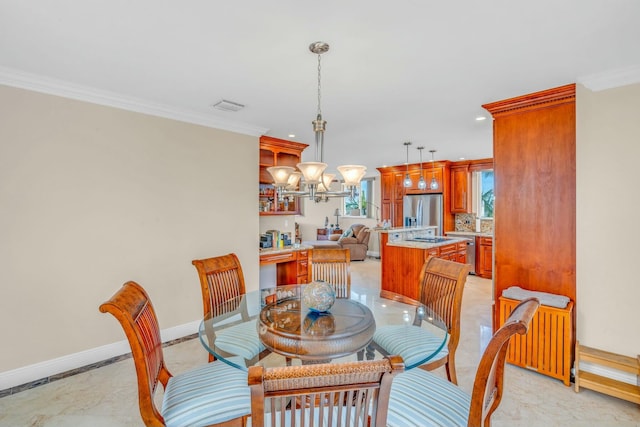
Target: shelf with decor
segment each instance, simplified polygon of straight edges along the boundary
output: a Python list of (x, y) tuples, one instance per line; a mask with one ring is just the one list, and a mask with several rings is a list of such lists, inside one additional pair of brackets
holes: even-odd
[(292, 215), (301, 213), (300, 201), (296, 198), (286, 199), (282, 201), (278, 201), (273, 183), (273, 179), (267, 168), (274, 166), (290, 166), (295, 168), (297, 164), (301, 162), (302, 151), (309, 145), (297, 142), (262, 135), (260, 139), (259, 172), (259, 215), (263, 216), (274, 215)]

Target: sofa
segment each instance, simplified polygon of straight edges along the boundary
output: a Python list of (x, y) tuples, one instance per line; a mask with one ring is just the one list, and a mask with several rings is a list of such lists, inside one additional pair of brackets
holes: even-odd
[(330, 240), (317, 241), (306, 241), (302, 242), (303, 245), (313, 247), (314, 249), (333, 248), (346, 248), (350, 249), (350, 261), (361, 261), (365, 259), (367, 254), (370, 231), (364, 224), (352, 224), (342, 235), (336, 234), (330, 236)]

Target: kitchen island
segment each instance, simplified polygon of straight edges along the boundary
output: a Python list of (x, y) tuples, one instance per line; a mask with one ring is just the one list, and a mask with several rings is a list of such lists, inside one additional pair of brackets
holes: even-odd
[(462, 263), (466, 262), (466, 238), (434, 236), (428, 229), (432, 227), (421, 228), (409, 227), (380, 230), (381, 264), (381, 297), (409, 303), (418, 299), (419, 293), (419, 276), (424, 263), (428, 257), (434, 256)]

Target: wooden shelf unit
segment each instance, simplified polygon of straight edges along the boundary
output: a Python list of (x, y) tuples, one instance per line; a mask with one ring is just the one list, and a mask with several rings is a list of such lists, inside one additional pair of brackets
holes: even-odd
[[(640, 405), (640, 355), (635, 358), (621, 355), (585, 346), (581, 345), (576, 340), (575, 383), (575, 391), (579, 392), (580, 387), (589, 389), (622, 399), (633, 402)], [(581, 370), (580, 365), (581, 362), (587, 362), (636, 375), (637, 384), (635, 385)]]
[(273, 166), (290, 166), (295, 168), (297, 163), (301, 162), (302, 151), (309, 145), (292, 141), (280, 139), (263, 135), (260, 139), (259, 145), (260, 149), (259, 164), (259, 215), (286, 215), (301, 214), (300, 200), (295, 199), (291, 201), (278, 201), (275, 195), (275, 189), (272, 184), (273, 180), (267, 168)]

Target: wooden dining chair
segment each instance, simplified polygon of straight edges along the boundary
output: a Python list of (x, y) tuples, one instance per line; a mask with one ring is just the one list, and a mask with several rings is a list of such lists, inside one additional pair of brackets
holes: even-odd
[(308, 282), (316, 280), (322, 280), (332, 285), (336, 293), (336, 298), (350, 298), (351, 279), (350, 268), (350, 249), (314, 249), (309, 251), (308, 264)]
[[(139, 410), (145, 426), (222, 425), (226, 426), (243, 425), (250, 412), (251, 404), (250, 392), (247, 386), (245, 372), (218, 361), (204, 365), (175, 376), (170, 373), (165, 364), (159, 327), (155, 311), (147, 293), (139, 284), (129, 281), (107, 301), (100, 306), (100, 312), (112, 314), (121, 324), (130, 345), (137, 376)], [(156, 406), (155, 398), (159, 382), (164, 388), (161, 409)]]
[(392, 386), (389, 402), (387, 425), (391, 427), (419, 426), (423, 427), (450, 426), (489, 427), (491, 416), (500, 403), (503, 392), (503, 383), (506, 357), (510, 338), (517, 333), (521, 335), (526, 334), (532, 318), (540, 305), (538, 299), (530, 298), (521, 302), (513, 311), (501, 328), (497, 330), (490, 341), (481, 358), (476, 374), (471, 396), (452, 383), (429, 372), (419, 369), (414, 369), (397, 376)]
[[(420, 367), (426, 370), (432, 370), (444, 365), (446, 369), (448, 380), (457, 385), (457, 377), (455, 367), (455, 355), (460, 335), (460, 322), (463, 291), (469, 270), (469, 265), (434, 257), (430, 257), (425, 261), (419, 277), (419, 301), (443, 321), (446, 326), (448, 335), (447, 344), (431, 359)], [(441, 340), (434, 338), (432, 333), (423, 328), (409, 328), (409, 334), (398, 334), (398, 328), (406, 328), (401, 325), (386, 325), (378, 328), (374, 334), (373, 341), (369, 348), (377, 350), (383, 354), (398, 354), (402, 356), (408, 369), (412, 368), (423, 359), (425, 354), (431, 354), (441, 344)], [(422, 313), (419, 309), (415, 311), (414, 324), (419, 326), (422, 321)]]
[[(237, 315), (244, 322), (240, 324), (226, 328), (216, 336), (216, 331), (212, 328), (207, 328), (207, 335), (210, 342), (215, 342), (217, 350), (225, 356), (240, 355), (250, 364), (256, 362), (258, 355), (266, 349), (257, 336), (255, 321), (250, 321), (245, 299), (239, 298), (246, 294), (246, 290), (243, 272), (239, 259), (233, 252), (226, 255), (191, 261), (198, 273), (203, 301), (203, 318), (207, 319), (214, 317), (220, 321)], [(216, 360), (213, 355), (209, 353), (209, 361)]]
[(253, 366), (249, 368), (248, 383), (251, 390), (251, 425), (255, 427), (270, 426), (341, 426), (382, 427), (386, 426), (388, 399), (393, 377), (405, 369), (401, 357), (391, 356), (385, 359), (373, 361), (318, 364), (266, 368), (262, 366)]

